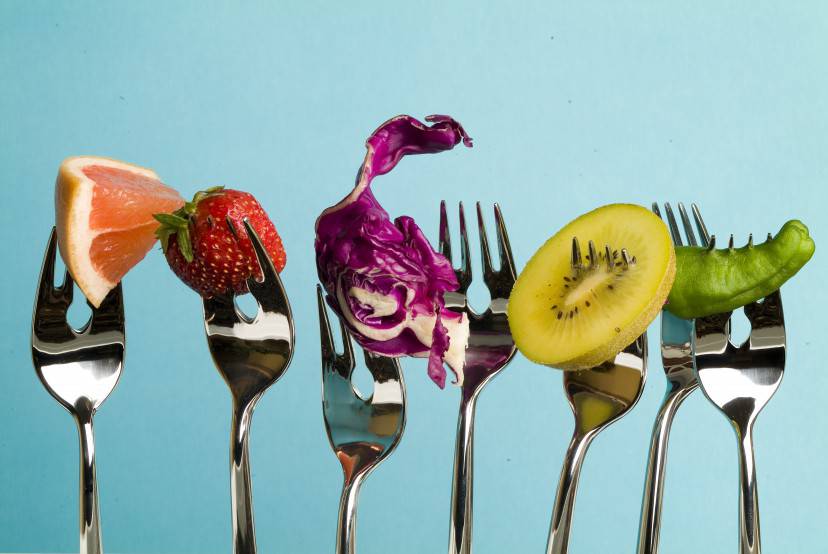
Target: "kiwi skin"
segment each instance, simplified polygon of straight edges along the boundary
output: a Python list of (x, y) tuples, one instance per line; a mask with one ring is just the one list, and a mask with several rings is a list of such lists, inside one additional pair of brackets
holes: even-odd
[(622, 328), (614, 340), (573, 359), (557, 363), (553, 367), (567, 371), (575, 371), (592, 368), (614, 358), (618, 353), (636, 340), (640, 334), (639, 329), (646, 329), (661, 311), (664, 303), (663, 299), (667, 297), (672, 287), (676, 274), (676, 265), (675, 250), (670, 248), (670, 259), (664, 276), (655, 294), (647, 306), (633, 322)]

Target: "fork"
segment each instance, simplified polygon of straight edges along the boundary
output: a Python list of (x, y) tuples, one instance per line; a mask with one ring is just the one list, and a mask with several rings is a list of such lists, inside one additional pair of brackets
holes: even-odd
[(90, 320), (78, 331), (68, 324), (66, 315), (73, 298), (73, 279), (67, 270), (60, 288), (53, 287), (56, 251), (56, 231), (53, 227), (42, 265), (33, 316), (31, 340), (33, 362), (37, 375), (46, 389), (73, 417), (78, 427), (80, 444), (80, 554), (101, 554), (102, 548), (95, 457), (93, 418), (97, 410), (116, 386), (122, 370), (125, 345), (125, 325), (122, 289), (120, 283), (109, 293), (97, 309), (89, 303), (92, 313)]
[(336, 353), (333, 338), (321, 287), (317, 286), (317, 295), (320, 329), (322, 368), (323, 416), (330, 444), (343, 469), (344, 477), (343, 488), (339, 505), (336, 544), (336, 554), (354, 554), (356, 541), (356, 515), (359, 491), (364, 480), (397, 446), (405, 428), (405, 387), (398, 360), (364, 351), (365, 363), (373, 378), (373, 393), (366, 398), (355, 389), (352, 380), (355, 362), (351, 338), (340, 318), (340, 328), (344, 351), (342, 355)]
[[(653, 427), (647, 466), (638, 539), (638, 554), (657, 554), (659, 546), (661, 515), (667, 453), (669, 436), (674, 416), (683, 402), (699, 385), (693, 367), (691, 343), (693, 334), (693, 320), (682, 319), (663, 309), (661, 317), (661, 349), (662, 363), (667, 381), (667, 388)], [(682, 239), (674, 212), (670, 204), (665, 202), (664, 208), (667, 222), (675, 246), (683, 246)], [(683, 203), (679, 202), (677, 206), (688, 244), (693, 247), (698, 245), (688, 214)], [(708, 247), (710, 237), (697, 205), (693, 203), (691, 207), (702, 246)], [(652, 209), (655, 214), (662, 217), (658, 204), (653, 202)]]
[[(248, 221), (244, 219), (243, 224), (253, 246), (263, 277), (261, 282), (252, 277), (247, 280), (248, 287), (257, 304), (257, 313), (252, 319), (238, 309), (232, 291), (203, 300), (204, 320), (208, 346), (214, 363), (230, 390), (233, 402), (230, 450), (230, 461), (233, 550), (235, 554), (255, 554), (256, 550), (249, 457), (249, 436), (252, 417), (255, 405), (266, 389), (280, 378), (289, 365), (294, 351), (294, 323), (287, 295), (280, 279), (260, 239)], [(235, 237), (236, 229), (228, 218), (226, 222)]]
[[(507, 232), (499, 205), (494, 204), (494, 211), (500, 267), (497, 271), (493, 267), (480, 202), (476, 206), (484, 281), (490, 293), (491, 301), (485, 312), (478, 314), (468, 304), (467, 290), (472, 280), (469, 249), (463, 205), (459, 203), (459, 215), (461, 266), (455, 272), (459, 285), (459, 290), (445, 294), (444, 301), (448, 309), (463, 314), (468, 318), (470, 335), (466, 353), (459, 410), (453, 472), (449, 542), (449, 554), (470, 554), (472, 550), (473, 443), (475, 406), (480, 393), (486, 384), (511, 361), (516, 351), (506, 316), (507, 303), (516, 274)], [(451, 262), (452, 258), (450, 236), (445, 201), (441, 201), (440, 207), (439, 250)]]
[(701, 388), (705, 395), (731, 422), (739, 444), (740, 476), (740, 554), (760, 554), (761, 548), (758, 500), (753, 442), (753, 428), (758, 415), (779, 387), (784, 372), (786, 341), (783, 310), (780, 293), (776, 291), (760, 301), (743, 306), (751, 327), (749, 338), (741, 345), (734, 345), (730, 339), (730, 312), (697, 319), (694, 340), (694, 362)]
[[(575, 418), (575, 428), (564, 459), (554, 505), (547, 546), (547, 554), (566, 554), (568, 550), (570, 533), (576, 493), (582, 466), (588, 448), (598, 433), (630, 411), (637, 403), (642, 393), (646, 378), (647, 360), (647, 338), (645, 332), (612, 359), (598, 366), (584, 370), (563, 372), (563, 386)], [(573, 238), (571, 265), (575, 268), (584, 268), (577, 238)], [(599, 270), (600, 256), (590, 241), (589, 269)], [(627, 251), (621, 250), (626, 264), (628, 259)], [(605, 250), (609, 259), (611, 249), (607, 246)]]

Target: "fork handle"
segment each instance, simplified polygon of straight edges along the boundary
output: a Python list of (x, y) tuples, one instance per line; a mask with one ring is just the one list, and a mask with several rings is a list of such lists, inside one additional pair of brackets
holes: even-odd
[(550, 528), (546, 554), (567, 554), (576, 493), (580, 474), (585, 455), (594, 434), (581, 435), (577, 431), (573, 435), (565, 456), (557, 491)]
[(761, 547), (758, 496), (753, 444), (753, 422), (749, 421), (745, 426), (735, 426), (737, 436), (739, 441), (740, 463), (740, 554), (761, 554)]
[(660, 530), (663, 493), (669, 435), (675, 414), (683, 401), (697, 388), (693, 386), (681, 389), (669, 387), (662, 402), (653, 427), (647, 466), (638, 539), (637, 554), (657, 554)]
[(76, 421), (78, 426), (80, 445), (80, 487), (79, 492), (80, 514), (80, 554), (102, 554), (102, 548), (95, 463), (94, 430), (93, 432), (92, 413), (84, 416), (77, 416)]
[(464, 398), (461, 402), (458, 419), (452, 486), (450, 531), (449, 544), (449, 554), (472, 554), (473, 498), (473, 438), (476, 395), (468, 399)]
[(336, 542), (336, 554), (355, 554), (356, 550), (355, 546), (356, 542), (356, 518), (358, 497), (364, 474), (362, 473), (357, 473), (350, 478), (346, 477), (343, 487), (339, 506), (337, 535)]
[(256, 546), (252, 501), (252, 486), (250, 474), (249, 455), (249, 434), (255, 400), (243, 405), (234, 404), (234, 408), (231, 434), (230, 457), (231, 491), (232, 524), (233, 530), (233, 554), (256, 554)]

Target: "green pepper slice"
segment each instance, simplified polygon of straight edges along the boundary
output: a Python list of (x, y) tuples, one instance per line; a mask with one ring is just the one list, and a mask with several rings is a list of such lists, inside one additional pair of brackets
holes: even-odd
[(676, 247), (676, 277), (665, 308), (679, 317), (690, 319), (730, 311), (760, 299), (776, 290), (801, 269), (814, 253), (815, 245), (805, 225), (796, 219), (784, 224), (775, 237), (755, 246), (751, 243), (741, 248), (715, 249), (715, 243), (707, 247)]

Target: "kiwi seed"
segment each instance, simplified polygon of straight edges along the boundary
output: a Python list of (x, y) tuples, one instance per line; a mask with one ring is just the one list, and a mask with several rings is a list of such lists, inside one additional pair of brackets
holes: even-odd
[[(603, 252), (596, 252), (593, 260), (592, 252), (584, 256), (590, 263), (573, 265), (571, 274), (563, 277), (563, 291), (559, 297), (565, 298), (567, 291), (571, 290), (570, 286), (578, 283), (585, 277), (600, 270), (612, 273), (615, 280), (622, 278), (631, 266), (635, 264), (635, 257), (629, 257), (627, 250), (612, 250), (606, 245)], [(552, 305), (551, 311), (557, 311), (557, 319), (574, 319), (579, 313), (580, 303), (568, 311), (559, 310), (557, 303)], [(592, 304), (588, 299), (583, 302), (583, 308), (589, 308)], [(609, 291), (615, 291), (615, 286), (613, 282), (607, 285)], [(592, 296), (597, 297), (597, 291), (591, 290)], [(548, 283), (547, 287), (553, 287), (553, 283)]]

